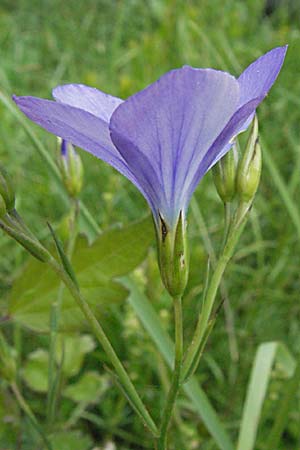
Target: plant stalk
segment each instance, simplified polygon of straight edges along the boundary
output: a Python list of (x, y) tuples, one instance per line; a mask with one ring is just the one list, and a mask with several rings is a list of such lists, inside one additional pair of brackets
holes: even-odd
[[(229, 233), (227, 241), (221, 254), (218, 260), (205, 298), (203, 301), (203, 307), (199, 317), (194, 336), (185, 357), (182, 369), (182, 378), (183, 382), (187, 381), (187, 376), (191, 374), (190, 369), (193, 364), (194, 366), (195, 359), (199, 353), (199, 350), (206, 335), (207, 328), (209, 324), (211, 314), (219, 286), (228, 263), (232, 256), (237, 243), (243, 230), (247, 217), (247, 215), (242, 222), (237, 227), (233, 227)], [(196, 365), (193, 369), (196, 370)]]
[(116, 372), (120, 382), (124, 389), (128, 393), (127, 397), (134, 409), (140, 416), (147, 427), (154, 437), (158, 437), (158, 431), (154, 422), (138, 394), (128, 375), (101, 326), (95, 317), (89, 306), (72, 280), (69, 276), (52, 256), (49, 263), (49, 264), (61, 279), (68, 289), (82, 311), (92, 330), (108, 357)]
[(183, 331), (182, 308), (182, 304), (181, 297), (175, 297), (174, 302), (175, 330), (175, 351), (174, 370), (171, 385), (168, 394), (166, 402), (162, 415), (162, 421), (160, 429), (160, 436), (157, 442), (157, 450), (167, 450), (167, 435), (168, 429), (171, 419), (172, 414), (174, 409), (176, 399), (180, 388), (181, 370), (182, 366), (183, 350)]

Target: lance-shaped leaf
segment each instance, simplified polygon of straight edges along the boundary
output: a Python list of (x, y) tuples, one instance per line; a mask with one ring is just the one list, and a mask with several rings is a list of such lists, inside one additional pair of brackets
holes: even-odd
[[(142, 262), (146, 255), (149, 247), (154, 241), (152, 221), (149, 217), (141, 221), (122, 228), (110, 230), (104, 233), (90, 246), (85, 238), (80, 237), (75, 246), (72, 263), (82, 293), (98, 318), (107, 313), (107, 309), (112, 303), (124, 301), (128, 294), (128, 290), (113, 278), (129, 273)], [(9, 300), (9, 315), (16, 321), (32, 329), (43, 332), (49, 330), (49, 318), (51, 305), (57, 298), (60, 281), (56, 275), (46, 264), (41, 264), (34, 260), (30, 260), (22, 273), (13, 285)], [(64, 331), (72, 331), (84, 327), (85, 323), (81, 312), (67, 290), (64, 288), (60, 324)]]

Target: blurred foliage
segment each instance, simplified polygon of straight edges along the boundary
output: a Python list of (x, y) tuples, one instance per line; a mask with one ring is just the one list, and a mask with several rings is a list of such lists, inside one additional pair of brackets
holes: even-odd
[[(63, 2), (59, 0), (1, 0), (0, 5), (0, 90), (7, 94), (32, 95), (50, 98), (52, 88), (58, 84), (70, 82), (86, 83), (109, 93), (125, 98), (155, 80), (166, 71), (184, 64), (222, 69), (237, 75), (258, 56), (275, 46), (289, 44), (288, 54), (279, 79), (258, 112), (263, 140), (295, 209), (299, 212), (300, 178), (300, 63), (300, 9), (297, 0), (224, 0), (92, 0)], [(262, 181), (251, 218), (226, 277), (227, 300), (220, 314), (197, 376), (233, 438), (237, 437), (249, 375), (256, 348), (264, 341), (282, 341), (299, 360), (300, 354), (299, 237), (275, 178), (270, 176), (269, 164), (264, 164)], [(104, 448), (123, 450), (147, 448), (151, 445), (141, 425), (98, 361), (107, 361), (101, 348), (88, 351), (74, 374), (64, 373), (60, 382), (59, 412), (54, 426), (53, 441), (56, 450)], [(13, 177), (17, 192), (17, 206), (21, 214), (42, 239), (47, 239), (46, 219), (58, 227), (67, 213), (58, 187), (23, 130), (6, 108), (0, 105), (0, 161)], [(103, 319), (103, 323), (144, 399), (158, 417), (164, 394), (158, 390), (161, 385), (166, 386), (168, 370), (128, 303), (124, 301), (111, 303)], [(114, 224), (127, 223), (144, 216), (148, 208), (135, 187), (108, 166), (81, 150), (86, 179), (81, 197), (103, 230)], [(199, 306), (207, 260), (207, 247), (212, 244), (217, 249), (221, 241), (223, 225), (223, 211), (208, 173), (194, 195), (208, 233), (203, 233), (203, 224), (193, 209), (189, 214), (189, 232), (191, 244), (191, 272), (184, 308), (186, 341), (191, 334)], [(43, 367), (41, 386), (47, 386), (48, 334), (31, 333), (29, 325), (21, 329), (12, 322), (4, 320), (1, 324), (9, 341), (18, 351), (19, 380), (24, 394), (38, 418), (45, 423), (45, 395), (28, 382), (28, 367), (32, 376), (40, 376)], [(25, 299), (17, 289), (27, 271), (33, 280), (42, 276), (31, 259), (23, 265), (28, 256), (6, 236), (0, 235), (0, 310), (3, 317), (7, 314), (7, 302), (17, 293), (15, 301), (25, 306)], [(37, 449), (39, 440), (32, 427), (21, 414), (5, 381), (0, 380), (0, 449)], [(142, 266), (134, 272), (135, 280), (148, 296), (166, 329), (172, 333), (170, 300), (159, 281), (155, 252), (151, 250)], [(189, 403), (181, 398), (181, 415), (176, 420), (176, 429), (180, 429), (183, 443), (176, 437), (178, 449), (216, 449), (215, 445)], [(263, 450), (286, 380), (276, 369), (272, 374), (255, 449)], [(287, 426), (278, 450), (294, 450), (299, 447), (300, 399), (299, 390), (291, 402)], [(56, 149), (55, 138), (37, 127), (31, 126), (54, 158)], [(153, 236), (147, 231), (145, 235), (145, 246), (128, 272), (141, 262)], [(95, 403), (89, 394), (95, 388)], [(108, 273), (110, 280), (119, 274)], [(127, 295), (120, 286), (122, 299)], [(81, 339), (78, 332), (73, 339)], [(82, 238), (80, 245), (87, 246)]]

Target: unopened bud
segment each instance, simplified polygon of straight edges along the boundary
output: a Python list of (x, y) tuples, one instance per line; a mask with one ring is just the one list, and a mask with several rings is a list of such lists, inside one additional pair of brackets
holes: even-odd
[(231, 202), (234, 198), (236, 193), (236, 164), (234, 152), (235, 149), (230, 149), (212, 168), (214, 183), (221, 200), (225, 203)]
[(186, 221), (181, 211), (175, 227), (171, 228), (163, 218), (159, 215), (159, 223), (156, 229), (157, 233), (158, 255), (159, 266), (163, 283), (170, 294), (173, 297), (182, 295), (185, 289), (188, 280), (189, 264), (188, 246), (186, 236)]
[(258, 122), (255, 115), (252, 126), (250, 134), (244, 154), (241, 160), (238, 168), (237, 181), (237, 191), (241, 200), (246, 203), (252, 201), (255, 195), (260, 181), (262, 162), (262, 158), (261, 149), (258, 138)]
[(83, 168), (80, 156), (78, 154), (71, 143), (64, 140), (60, 140), (60, 147), (59, 166), (63, 181), (68, 193), (71, 197), (76, 198), (79, 194), (81, 192), (83, 180)]
[(0, 196), (2, 196), (6, 206), (6, 210), (9, 212), (13, 210), (15, 205), (15, 193), (12, 184), (11, 180), (6, 171), (1, 167), (0, 168)]

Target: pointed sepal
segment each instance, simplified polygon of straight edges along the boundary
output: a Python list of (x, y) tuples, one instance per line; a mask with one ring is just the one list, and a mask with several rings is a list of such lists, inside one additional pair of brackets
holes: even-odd
[(160, 214), (159, 217), (159, 224), (156, 228), (157, 233), (158, 259), (162, 280), (166, 288), (172, 297), (181, 296), (185, 289), (188, 280), (189, 264), (189, 260), (188, 247), (186, 233), (186, 222), (183, 214), (181, 210), (177, 223), (174, 228), (170, 227)]

